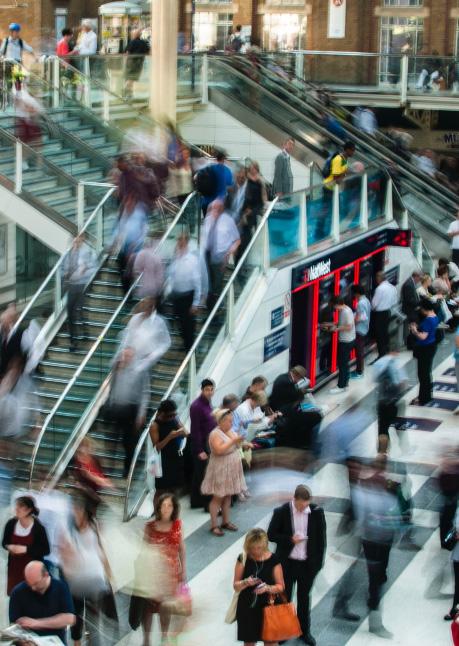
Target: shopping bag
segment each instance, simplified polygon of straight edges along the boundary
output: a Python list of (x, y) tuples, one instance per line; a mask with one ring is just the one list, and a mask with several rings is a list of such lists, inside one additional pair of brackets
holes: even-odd
[(162, 478), (162, 468), (161, 455), (154, 446), (149, 459), (148, 466), (148, 470), (151, 475), (155, 478)]
[(263, 613), (263, 625), (261, 639), (266, 642), (273, 642), (284, 641), (298, 637), (302, 634), (302, 632), (295, 608), (293, 603), (289, 603), (284, 595), (280, 595), (283, 603), (278, 604), (274, 604), (274, 599), (272, 596), (269, 605), (264, 608)]

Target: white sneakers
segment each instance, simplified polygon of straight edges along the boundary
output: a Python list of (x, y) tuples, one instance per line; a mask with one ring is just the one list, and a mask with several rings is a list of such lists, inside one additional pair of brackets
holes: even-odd
[(347, 392), (349, 388), (347, 387), (342, 388), (340, 387), (333, 387), (328, 393), (334, 395), (343, 394)]

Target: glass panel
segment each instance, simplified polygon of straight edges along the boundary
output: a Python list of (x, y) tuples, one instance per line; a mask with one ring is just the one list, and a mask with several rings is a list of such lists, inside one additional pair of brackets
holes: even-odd
[(279, 200), (275, 206), (268, 220), (270, 259), (272, 263), (277, 261), (283, 257), (299, 251), (300, 247), (300, 226), (301, 208), (300, 208), (302, 193), (295, 193), (290, 196), (284, 197)]
[[(16, 225), (16, 274), (15, 278), (16, 300), (19, 307), (29, 301), (42, 284), (58, 260), (58, 255), (53, 251), (20, 227)], [(29, 312), (28, 318), (33, 319), (36, 315), (41, 317), (49, 310), (46, 320), (54, 308), (54, 298), (55, 279), (53, 278), (48, 284), (45, 291), (41, 295), (40, 299)]]
[(368, 221), (376, 220), (384, 215), (385, 202), (387, 183), (387, 179), (383, 172), (377, 169), (371, 168), (367, 172), (368, 216)]
[(409, 68), (409, 91), (419, 93), (442, 94), (448, 93), (453, 94), (459, 93), (459, 62), (453, 57), (442, 57), (433, 55), (428, 57), (422, 56), (410, 57)]
[(306, 205), (307, 213), (307, 224), (308, 246), (315, 244), (325, 239), (331, 235), (333, 204), (333, 190), (320, 186), (316, 186), (308, 193)]
[(360, 225), (361, 207), (361, 199), (362, 175), (355, 175), (346, 178), (344, 182), (340, 186), (339, 198), (340, 216), (340, 232), (343, 233)]

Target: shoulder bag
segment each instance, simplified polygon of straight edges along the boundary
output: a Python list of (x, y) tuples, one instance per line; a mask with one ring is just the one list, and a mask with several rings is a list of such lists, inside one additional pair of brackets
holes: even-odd
[[(234, 623), (236, 620), (236, 615), (238, 600), (240, 592), (234, 591), (232, 599), (229, 607), (225, 616), (225, 623), (230, 624)], [(246, 559), (247, 557), (245, 551), (243, 554), (242, 563), (243, 567), (245, 567)]]

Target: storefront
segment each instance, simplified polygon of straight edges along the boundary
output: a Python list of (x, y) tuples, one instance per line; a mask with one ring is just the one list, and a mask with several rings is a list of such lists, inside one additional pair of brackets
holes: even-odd
[(150, 8), (148, 2), (137, 2), (133, 0), (107, 3), (99, 7), (100, 32), (100, 40), (99, 47), (104, 53), (113, 54), (121, 53), (125, 50), (131, 31), (136, 28), (141, 28), (144, 32), (144, 37), (149, 35), (149, 28), (151, 20), (150, 15)]
[(270, 51), (284, 51), (306, 49), (306, 34), (307, 24), (306, 5), (305, 0), (265, 0), (262, 10), (262, 43), (263, 49)]
[[(331, 304), (331, 298), (336, 295), (342, 295), (348, 304), (352, 306), (351, 286), (360, 282), (369, 298), (374, 291), (376, 273), (385, 268), (386, 252), (389, 246), (410, 247), (412, 234), (408, 231), (388, 228), (368, 235), (355, 242), (340, 247), (327, 254), (294, 268), (292, 272), (292, 328), (290, 365), (300, 364), (305, 366), (313, 387), (325, 381), (337, 371), (338, 333), (322, 329), (319, 324), (338, 320)], [(391, 268), (391, 279), (395, 285), (398, 281), (398, 267)]]

